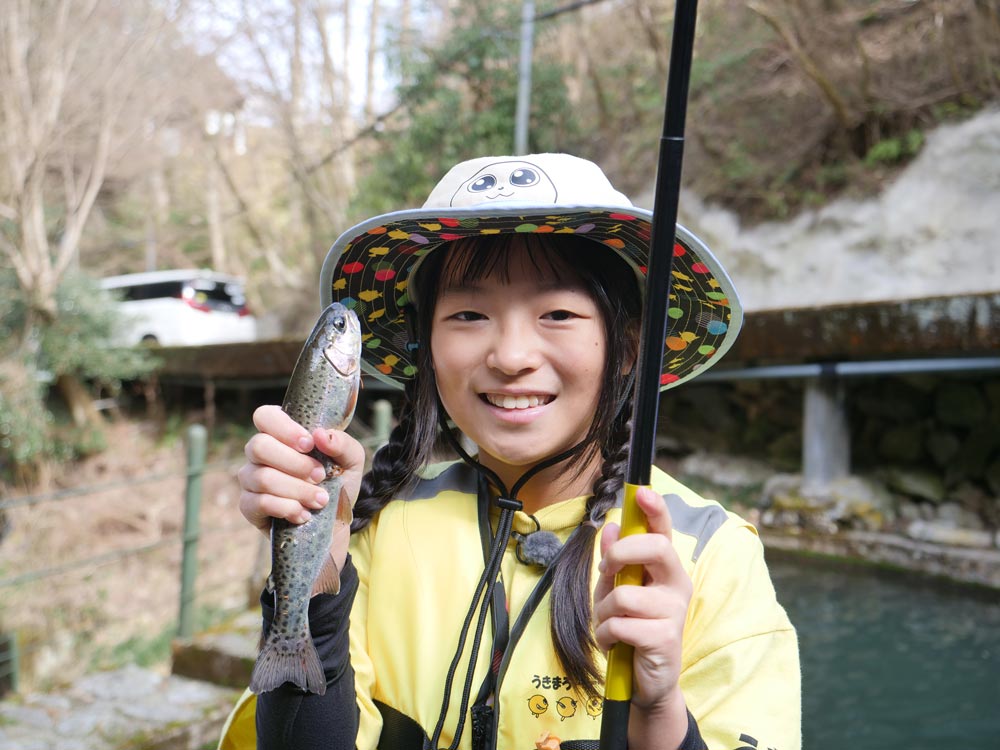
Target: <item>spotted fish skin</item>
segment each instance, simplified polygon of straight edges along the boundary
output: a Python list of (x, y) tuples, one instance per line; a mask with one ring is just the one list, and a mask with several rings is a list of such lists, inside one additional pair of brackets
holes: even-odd
[[(339, 573), (329, 551), (335, 522), (350, 524), (353, 515), (350, 500), (342, 490), (341, 470), (331, 459), (315, 449), (309, 454), (323, 465), (327, 473), (320, 486), (329, 492), (330, 504), (313, 512), (310, 520), (302, 524), (293, 524), (283, 519), (273, 519), (271, 532), (272, 568), (269, 584), (275, 596), (275, 615), (262, 645), (251, 676), (250, 689), (257, 694), (273, 690), (287, 682), (309, 692), (323, 695), (326, 690), (326, 679), (310, 633), (308, 618), (309, 600), (314, 593), (339, 593)], [(310, 432), (317, 428), (344, 430), (352, 419), (360, 385), (361, 330), (356, 314), (335, 301), (322, 313), (301, 352), (290, 379), (282, 406), (286, 413)]]

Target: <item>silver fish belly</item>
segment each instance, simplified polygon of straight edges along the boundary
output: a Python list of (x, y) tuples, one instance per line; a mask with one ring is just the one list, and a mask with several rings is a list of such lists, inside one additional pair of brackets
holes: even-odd
[[(350, 500), (342, 490), (341, 470), (330, 458), (315, 450), (310, 454), (325, 467), (327, 474), (319, 486), (328, 491), (331, 500), (325, 508), (313, 512), (310, 520), (300, 525), (274, 518), (271, 532), (272, 570), (269, 582), (275, 596), (275, 615), (261, 648), (251, 676), (250, 689), (258, 694), (272, 690), (287, 682), (313, 693), (325, 694), (326, 679), (309, 630), (308, 611), (310, 598), (316, 593), (339, 593), (339, 572), (329, 552), (333, 530), (337, 522), (350, 524), (353, 515)], [(360, 385), (361, 332), (356, 314), (338, 303), (333, 303), (323, 312), (301, 352), (289, 382), (282, 407), (294, 420), (311, 432), (316, 428), (344, 430), (352, 419)]]

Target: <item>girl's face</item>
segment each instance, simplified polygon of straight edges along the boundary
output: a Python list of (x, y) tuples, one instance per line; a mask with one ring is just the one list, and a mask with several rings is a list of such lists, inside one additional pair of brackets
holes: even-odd
[(444, 277), (432, 319), (431, 353), (440, 399), (457, 426), (480, 447), (479, 460), (510, 483), (536, 462), (574, 446), (587, 435), (599, 404), (607, 345), (603, 320), (597, 304), (573, 273), (548, 262), (534, 263), (521, 242), (512, 243), (505, 274), (495, 271), (470, 285)]

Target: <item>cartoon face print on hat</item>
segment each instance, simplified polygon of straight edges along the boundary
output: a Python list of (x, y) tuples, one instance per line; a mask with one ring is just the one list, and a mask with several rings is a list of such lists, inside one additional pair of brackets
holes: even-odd
[(526, 161), (512, 160), (493, 163), (481, 169), (462, 184), (452, 197), (450, 205), (454, 207), (471, 206), (491, 201), (512, 201), (538, 203), (555, 203), (557, 199), (557, 191), (555, 185), (546, 173), (536, 165)]

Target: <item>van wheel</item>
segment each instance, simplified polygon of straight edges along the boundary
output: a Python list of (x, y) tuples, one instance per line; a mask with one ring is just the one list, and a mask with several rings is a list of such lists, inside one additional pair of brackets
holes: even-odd
[(159, 342), (156, 336), (152, 334), (145, 334), (142, 338), (140, 343), (146, 346), (154, 347), (159, 346)]

